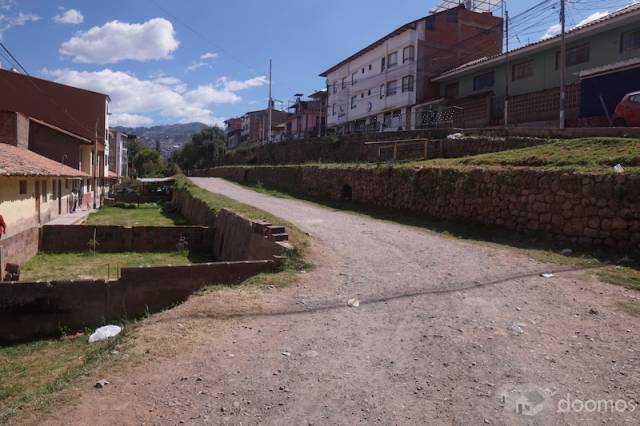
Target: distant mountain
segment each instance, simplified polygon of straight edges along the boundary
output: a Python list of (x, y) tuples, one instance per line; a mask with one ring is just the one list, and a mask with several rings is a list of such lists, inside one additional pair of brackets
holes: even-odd
[(130, 135), (136, 135), (141, 143), (145, 146), (151, 149), (155, 149), (158, 147), (160, 152), (163, 156), (168, 158), (172, 152), (180, 148), (185, 143), (191, 141), (191, 136), (196, 133), (200, 132), (203, 128), (207, 127), (204, 123), (194, 122), (193, 123), (166, 125), (147, 127), (138, 127), (134, 128), (117, 126), (116, 129)]

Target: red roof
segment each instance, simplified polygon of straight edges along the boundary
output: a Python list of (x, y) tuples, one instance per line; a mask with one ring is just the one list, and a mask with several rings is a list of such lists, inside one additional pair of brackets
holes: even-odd
[(0, 176), (42, 176), (65, 177), (89, 177), (88, 175), (80, 171), (42, 156), (34, 152), (11, 145), (0, 143)]

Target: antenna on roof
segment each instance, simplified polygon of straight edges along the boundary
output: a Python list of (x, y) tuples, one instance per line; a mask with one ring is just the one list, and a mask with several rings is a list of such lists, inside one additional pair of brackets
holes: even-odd
[(461, 6), (463, 6), (468, 10), (476, 12), (481, 12), (489, 13), (494, 11), (501, 4), (502, 0), (441, 0), (440, 4), (430, 12), (435, 13)]

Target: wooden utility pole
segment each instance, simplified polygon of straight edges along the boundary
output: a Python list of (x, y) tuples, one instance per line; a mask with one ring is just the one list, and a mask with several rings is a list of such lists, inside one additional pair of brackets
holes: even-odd
[(272, 135), (272, 107), (273, 103), (272, 96), (272, 61), (270, 58), (269, 65), (269, 85), (268, 108), (268, 122), (267, 139), (267, 143), (271, 143)]
[(566, 12), (566, 0), (560, 0), (560, 13), (561, 35), (561, 43), (559, 64), (560, 70), (560, 110), (560, 121), (559, 125), (560, 129), (564, 129), (566, 124), (565, 110), (566, 98), (566, 39), (565, 34)]

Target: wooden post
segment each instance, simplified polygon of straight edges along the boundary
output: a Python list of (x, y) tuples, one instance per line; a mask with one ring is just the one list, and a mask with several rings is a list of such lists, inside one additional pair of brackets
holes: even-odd
[(425, 140), (424, 145), (424, 159), (427, 160), (428, 158), (428, 140)]
[(394, 144), (393, 157), (393, 161), (396, 162), (397, 160), (397, 154), (398, 144), (396, 141)]

